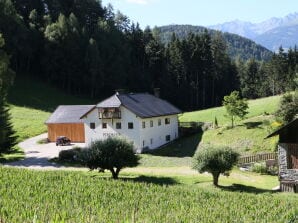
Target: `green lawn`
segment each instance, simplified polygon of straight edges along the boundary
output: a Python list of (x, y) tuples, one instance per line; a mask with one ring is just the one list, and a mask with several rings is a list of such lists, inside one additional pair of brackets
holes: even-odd
[[(278, 141), (278, 137), (268, 138), (270, 139), (265, 139), (268, 134), (273, 130), (272, 123), (274, 119), (272, 116), (261, 116), (257, 117), (246, 119), (233, 128), (221, 127), (217, 129), (211, 129), (204, 132), (203, 137), (201, 143), (210, 143), (221, 146), (228, 146), (233, 148), (242, 154), (248, 154), (258, 152), (265, 152), (263, 151), (271, 152), (275, 151)], [(248, 127), (247, 124), (252, 125), (256, 125), (253, 127)]]
[[(225, 116), (226, 112), (224, 107), (217, 107), (215, 108), (207, 109), (198, 111), (183, 113), (179, 118), (180, 121), (185, 122), (189, 122), (193, 121), (200, 122), (214, 122), (215, 117), (217, 118), (219, 126), (220, 125), (224, 125), (230, 122), (230, 120)], [(253, 100), (249, 100), (249, 113), (247, 116), (247, 118), (253, 117), (265, 114), (273, 114), (276, 110), (278, 107), (279, 101), (281, 97), (282, 96), (273, 96), (271, 97), (264, 98)]]
[[(272, 193), (265, 187), (251, 186), (237, 183), (235, 184), (227, 183), (217, 189), (210, 184), (210, 177), (202, 175), (191, 176), (192, 182), (185, 184), (181, 181), (182, 177), (139, 174), (121, 174), (119, 180), (112, 180), (104, 174), (93, 172), (39, 171), (30, 171), (26, 170), (0, 167), (0, 177), (1, 181), (0, 194), (0, 215), (1, 222), (118, 222), (259, 222), (296, 222), (298, 211), (298, 198), (296, 194)], [(245, 179), (245, 176), (237, 176), (233, 178)]]
[(56, 107), (63, 104), (64, 105), (91, 104), (96, 103), (89, 100), (80, 98), (70, 95), (68, 95), (44, 83), (34, 79), (27, 77), (25, 78), (21, 76), (17, 77), (15, 82), (9, 93), (8, 101), (11, 106), (12, 123), (14, 128), (17, 133), (18, 141), (22, 141), (23, 140), (40, 134), (46, 132), (46, 126), (44, 123), (48, 118), (52, 112), (56, 109)]
[(21, 141), (27, 138), (29, 138), (40, 134), (46, 132), (46, 125), (43, 123), (47, 120), (51, 113), (36, 109), (26, 107), (12, 106), (10, 111), (12, 116), (12, 120), (13, 126), (16, 132), (18, 137), (18, 141)]
[(219, 128), (206, 130), (202, 137), (201, 143), (208, 143), (223, 146), (229, 146), (237, 150), (242, 154), (249, 154), (257, 152), (269, 151), (273, 152), (276, 148), (278, 138), (276, 137), (268, 139), (263, 139), (271, 132), (279, 126), (274, 125), (274, 116), (270, 115), (276, 111), (281, 96), (273, 96), (271, 97), (263, 98), (249, 101), (249, 112), (245, 120), (236, 120), (236, 125), (233, 129), (229, 129), (230, 121), (226, 115), (225, 107), (219, 107), (198, 111), (185, 113), (179, 117), (179, 121), (186, 122), (193, 121), (208, 122), (213, 123), (216, 116), (218, 122)]

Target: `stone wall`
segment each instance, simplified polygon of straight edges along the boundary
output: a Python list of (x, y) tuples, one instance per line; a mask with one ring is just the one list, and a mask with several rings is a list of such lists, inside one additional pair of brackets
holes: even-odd
[[(281, 183), (281, 188), (283, 188), (283, 184), (288, 186), (292, 185), (294, 190), (296, 184), (297, 186), (298, 184), (298, 169), (288, 169), (288, 153), (287, 155), (288, 148), (288, 144), (284, 143), (280, 143), (278, 146), (278, 151), (279, 171), (279, 179)], [(298, 144), (296, 144), (297, 148), (298, 150)]]

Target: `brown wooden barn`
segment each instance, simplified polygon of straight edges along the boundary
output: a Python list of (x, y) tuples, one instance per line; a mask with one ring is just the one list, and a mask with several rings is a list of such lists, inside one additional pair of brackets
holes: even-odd
[(279, 169), (279, 175), (280, 185), (281, 191), (294, 192), (298, 193), (298, 118), (276, 131), (269, 135), (267, 138), (274, 136), (279, 135), (278, 153)]
[(81, 142), (81, 143), (85, 142), (85, 137), (84, 124), (80, 118), (84, 114), (91, 109), (95, 105), (60, 105), (54, 112), (45, 123), (48, 129), (48, 140), (55, 143), (57, 136), (65, 136), (69, 138), (73, 142)]

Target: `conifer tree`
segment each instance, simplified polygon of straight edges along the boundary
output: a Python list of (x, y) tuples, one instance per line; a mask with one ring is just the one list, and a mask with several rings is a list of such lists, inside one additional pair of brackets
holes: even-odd
[(15, 144), (16, 146), (16, 137), (10, 121), (10, 117), (9, 108), (6, 101), (7, 91), (9, 87), (12, 83), (13, 81), (14, 73), (9, 67), (9, 57), (4, 50), (1, 49), (4, 45), (4, 40), (0, 33), (0, 157), (3, 153), (8, 153), (12, 151), (14, 146)]

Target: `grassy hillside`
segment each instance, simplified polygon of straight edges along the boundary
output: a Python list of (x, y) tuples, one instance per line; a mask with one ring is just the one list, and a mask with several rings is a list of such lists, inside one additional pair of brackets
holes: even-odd
[[(198, 111), (182, 113), (184, 114), (179, 117), (179, 121), (186, 122), (194, 121), (201, 122), (214, 122), (215, 117), (217, 118), (219, 125), (224, 125), (231, 121), (226, 116), (226, 112), (224, 107), (217, 107), (215, 108), (207, 109)], [(249, 113), (246, 117), (248, 118), (257, 116), (265, 114), (272, 114), (277, 110), (278, 106), (281, 96), (274, 96), (270, 97), (262, 98), (254, 100), (250, 100), (248, 101), (249, 107)]]
[(18, 137), (18, 141), (21, 141), (27, 138), (46, 132), (46, 127), (44, 123), (55, 109), (58, 105), (87, 104), (91, 104), (96, 103), (89, 100), (84, 99), (69, 95), (68, 95), (44, 83), (29, 77), (17, 77), (14, 86), (10, 90), (9, 94), (8, 101), (11, 106), (11, 110), (12, 120), (13, 125)]
[(221, 146), (229, 146), (244, 154), (248, 154), (256, 152), (269, 151), (274, 151), (277, 143), (277, 137), (268, 139), (263, 139), (278, 126), (274, 121), (274, 116), (271, 115), (277, 110), (280, 99), (281, 96), (273, 96), (249, 101), (249, 113), (244, 120), (238, 120), (234, 129), (229, 128), (230, 121), (226, 115), (225, 107), (220, 107), (198, 111), (185, 113), (178, 118), (183, 122), (193, 121), (208, 122), (213, 123), (216, 116), (220, 128), (205, 131), (202, 137), (201, 143), (209, 143)]
[(127, 175), (118, 180), (111, 180), (98, 173), (88, 172), (40, 171), (31, 171), (16, 169), (0, 168), (1, 185), (0, 190), (0, 211), (1, 221), (14, 223), (15, 222), (219, 222), (289, 222), (297, 217), (297, 195), (279, 194), (272, 193), (267, 190), (241, 185), (232, 185), (213, 188), (203, 175), (194, 178), (197, 183), (190, 185), (182, 185), (173, 178), (169, 177), (146, 175)]

